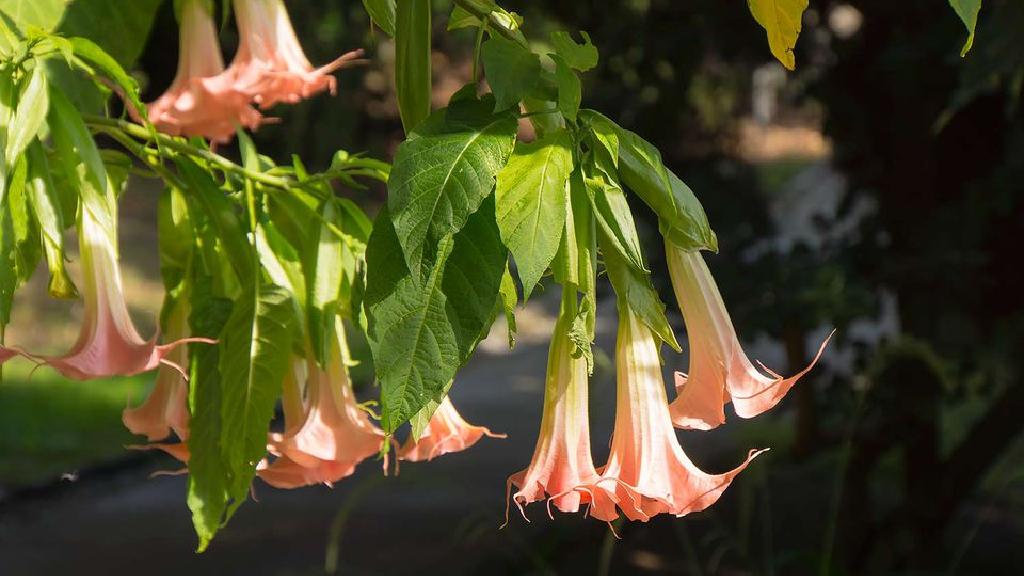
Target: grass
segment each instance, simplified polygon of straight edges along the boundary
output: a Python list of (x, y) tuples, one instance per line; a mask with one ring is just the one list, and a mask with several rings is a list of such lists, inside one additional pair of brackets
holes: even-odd
[(85, 382), (68, 381), (48, 368), (41, 368), (32, 374), (30, 364), (15, 359), (4, 366), (3, 380), (0, 384), (0, 486), (7, 489), (47, 482), (85, 466), (116, 457), (124, 452), (124, 445), (140, 440), (128, 432), (121, 422), (121, 412), (130, 398), (133, 405), (141, 401), (150, 383), (152, 375)]

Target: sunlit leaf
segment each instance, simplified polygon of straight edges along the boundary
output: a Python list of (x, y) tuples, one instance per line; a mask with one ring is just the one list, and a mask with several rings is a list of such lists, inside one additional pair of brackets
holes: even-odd
[(555, 256), (562, 236), (568, 199), (567, 180), (573, 167), (572, 152), (573, 141), (568, 132), (564, 130), (530, 143), (518, 143), (506, 166), (498, 175), (495, 195), (497, 220), (503, 241), (512, 253), (523, 288), (524, 300), (528, 299), (533, 289)]
[(598, 50), (592, 43), (589, 34), (584, 31), (580, 33), (584, 43), (578, 44), (566, 31), (553, 31), (549, 37), (557, 55), (570, 67), (579, 71), (587, 71), (595, 67), (598, 63)]
[(422, 283), (414, 282), (402, 257), (398, 238), (386, 209), (378, 216), (367, 250), (367, 276), (364, 303), (368, 326), (368, 336), (381, 391), (383, 428), (389, 433), (411, 418), (432, 400), (440, 400), (449, 383), (487, 332), (492, 320), (507, 259), (507, 251), (501, 243), (494, 217), (494, 202), (488, 198), (457, 235), (444, 237), (439, 244), (436, 260), (428, 267), (429, 273)]
[(766, 30), (770, 51), (789, 70), (795, 69), (795, 47), (802, 25), (802, 14), (809, 4), (808, 0), (748, 0), (748, 5), (754, 19)]
[(388, 206), (406, 262), (416, 282), (422, 281), (430, 274), (420, 263), (445, 237), (458, 232), (493, 189), (497, 172), (504, 167), (512, 150), (517, 127), (516, 117), (509, 113), (492, 114), (493, 104), (489, 99), (460, 101), (436, 112), (399, 147), (388, 185)]
[(541, 76), (542, 69), (539, 57), (529, 51), (526, 47), (498, 36), (494, 36), (482, 44), (481, 56), (487, 80), (495, 96), (495, 110), (500, 111), (515, 107), (531, 92)]

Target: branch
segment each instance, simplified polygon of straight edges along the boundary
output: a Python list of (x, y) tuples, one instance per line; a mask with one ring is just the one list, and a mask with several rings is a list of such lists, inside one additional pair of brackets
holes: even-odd
[(149, 131), (145, 127), (128, 121), (97, 116), (87, 115), (83, 117), (87, 126), (97, 132), (103, 132), (115, 137), (115, 131), (133, 138), (141, 140), (154, 141), (162, 146), (179, 153), (200, 158), (222, 170), (264, 185), (285, 190), (292, 188), (295, 183), (287, 179), (278, 177), (268, 174), (249, 170), (220, 155), (205, 149), (194, 146), (180, 139)]

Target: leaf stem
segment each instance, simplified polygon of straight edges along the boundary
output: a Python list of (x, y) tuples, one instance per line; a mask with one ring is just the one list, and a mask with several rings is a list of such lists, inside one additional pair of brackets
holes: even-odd
[(83, 116), (87, 126), (91, 129), (114, 136), (113, 131), (118, 131), (132, 138), (149, 141), (154, 141), (159, 145), (173, 151), (204, 160), (225, 172), (232, 173), (254, 182), (275, 188), (288, 190), (296, 184), (290, 180), (263, 173), (249, 170), (214, 152), (194, 146), (180, 139), (149, 131), (143, 126), (123, 120), (90, 115)]

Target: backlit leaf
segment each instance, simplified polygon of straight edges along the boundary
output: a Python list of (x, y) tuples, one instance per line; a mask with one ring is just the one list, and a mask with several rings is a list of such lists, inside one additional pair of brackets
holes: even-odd
[(795, 69), (795, 55), (794, 50), (802, 25), (802, 14), (808, 6), (808, 0), (748, 0), (748, 5), (754, 19), (766, 30), (770, 51), (789, 70)]
[(495, 195), (497, 220), (502, 239), (513, 255), (526, 300), (556, 254), (565, 222), (567, 195), (567, 180), (573, 167), (572, 154), (572, 139), (567, 131), (563, 130), (531, 143), (518, 143), (506, 166), (498, 175)]

